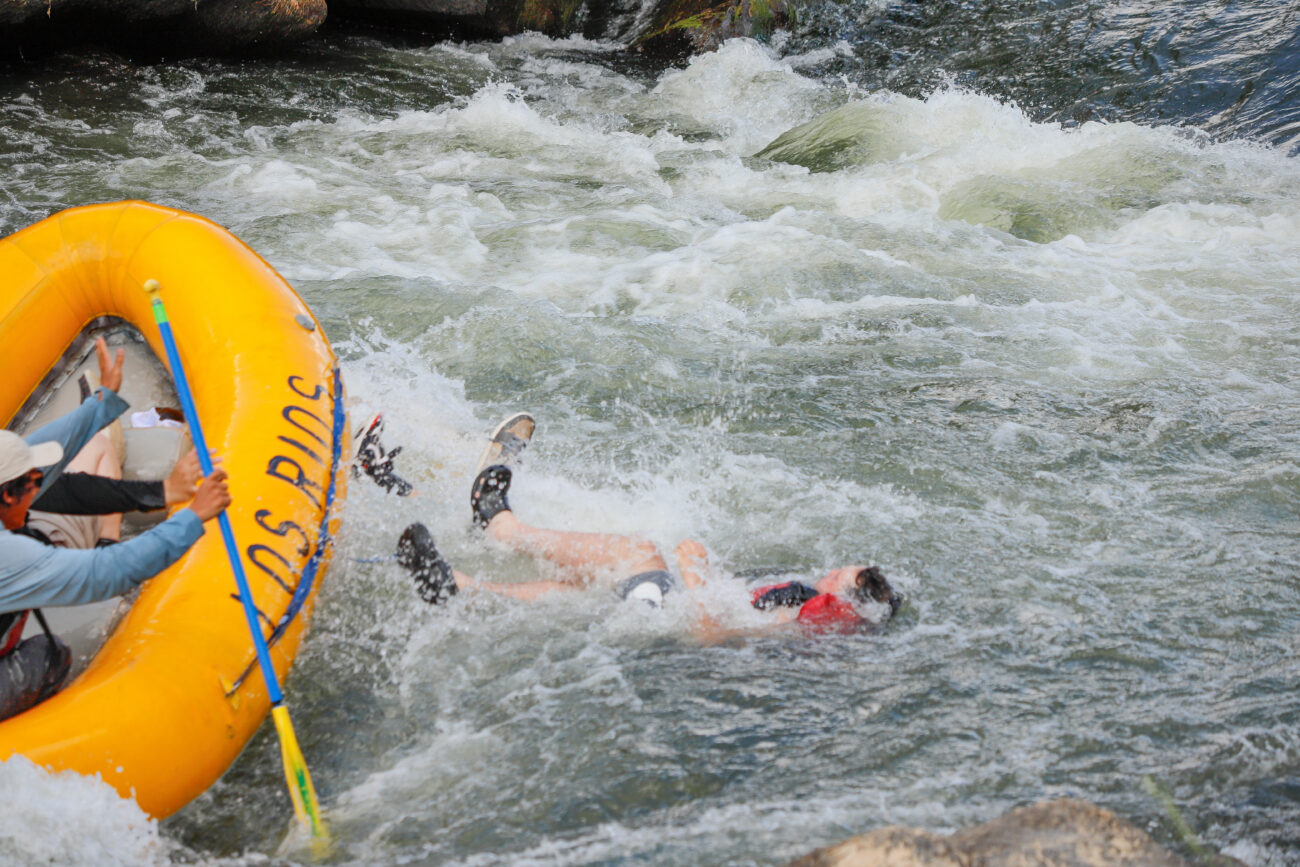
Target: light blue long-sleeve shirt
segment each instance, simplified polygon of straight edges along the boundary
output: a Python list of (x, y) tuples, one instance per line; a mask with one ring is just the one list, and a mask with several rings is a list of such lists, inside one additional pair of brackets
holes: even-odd
[[(85, 604), (123, 594), (178, 560), (203, 534), (202, 522), (191, 509), (181, 509), (166, 521), (135, 538), (103, 549), (79, 550), (52, 547), (0, 527), (0, 613), (36, 607)], [(98, 390), (102, 398), (92, 395), (76, 410), (26, 436), (28, 444), (57, 440), (65, 450), (61, 462), (46, 468), (43, 490), (62, 473), (65, 467), (97, 432), (126, 411), (128, 404), (108, 388)]]
[(189, 508), (179, 510), (167, 520), (137, 537), (109, 547), (86, 550), (68, 549), (46, 545), (29, 537), (0, 529), (0, 612), (16, 611), (34, 607), (80, 605), (118, 596), (157, 574), (180, 558), (203, 534), (202, 522)]

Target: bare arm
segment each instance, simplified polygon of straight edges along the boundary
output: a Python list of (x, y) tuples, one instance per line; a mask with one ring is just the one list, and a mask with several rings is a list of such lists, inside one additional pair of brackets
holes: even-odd
[(232, 500), (228, 487), (226, 471), (217, 467), (209, 476), (204, 479), (188, 508), (196, 514), (202, 522), (206, 522), (216, 517), (231, 504)]
[[(687, 539), (680, 543), (674, 551), (679, 572), (683, 583), (688, 590), (693, 591), (704, 587), (705, 581), (703, 576), (709, 568), (707, 551), (701, 542), (693, 539)], [(697, 617), (692, 626), (692, 633), (704, 644), (716, 644), (743, 633), (725, 628), (714, 618), (697, 598)]]
[[(177, 461), (167, 479), (162, 482), (166, 504), (173, 505), (186, 502), (193, 498), (203, 477), (196, 449), (192, 449)], [(213, 455), (212, 460), (214, 468), (221, 466), (222, 458)]]
[(120, 347), (116, 353), (111, 355), (104, 337), (98, 337), (95, 346), (99, 370), (99, 380), (102, 387), (115, 392), (120, 390), (125, 351)]
[(688, 539), (679, 543), (674, 552), (676, 559), (679, 573), (686, 588), (692, 590), (705, 586), (703, 574), (709, 567), (707, 550), (698, 540)]

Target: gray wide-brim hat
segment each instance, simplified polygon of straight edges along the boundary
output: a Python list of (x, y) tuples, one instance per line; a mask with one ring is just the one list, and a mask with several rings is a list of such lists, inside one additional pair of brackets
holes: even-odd
[(0, 431), (0, 484), (14, 480), (33, 469), (50, 466), (59, 462), (63, 456), (63, 447), (57, 442), (51, 441), (30, 445), (21, 437), (10, 431)]

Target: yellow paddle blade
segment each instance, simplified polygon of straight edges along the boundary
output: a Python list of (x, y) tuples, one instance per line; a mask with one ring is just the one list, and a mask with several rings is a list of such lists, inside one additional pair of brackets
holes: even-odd
[(316, 841), (328, 842), (329, 836), (328, 831), (321, 817), (318, 801), (310, 775), (298, 745), (287, 709), (282, 705), (272, 706), (271, 712), (279, 737), (284, 768), (289, 791), (297, 817), (306, 827)]

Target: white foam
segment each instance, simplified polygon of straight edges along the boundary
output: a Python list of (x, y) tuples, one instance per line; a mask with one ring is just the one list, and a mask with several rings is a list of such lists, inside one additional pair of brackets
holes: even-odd
[[(650, 105), (647, 109), (676, 127), (710, 132), (721, 137), (720, 144), (731, 153), (746, 154), (757, 150), (786, 129), (806, 120), (827, 95), (822, 86), (795, 73), (791, 65), (778, 59), (772, 51), (749, 39), (734, 39), (726, 42), (717, 51), (692, 57), (686, 69), (666, 73), (651, 93), (661, 104)], [(764, 106), (761, 112), (750, 111), (749, 107), (758, 104)]]
[(13, 864), (84, 865), (167, 865), (172, 846), (160, 837), (157, 824), (131, 800), (121, 798), (113, 788), (96, 778), (87, 778), (71, 772), (50, 774), (19, 755), (0, 763), (0, 788), (12, 795), (0, 819), (0, 861)]

